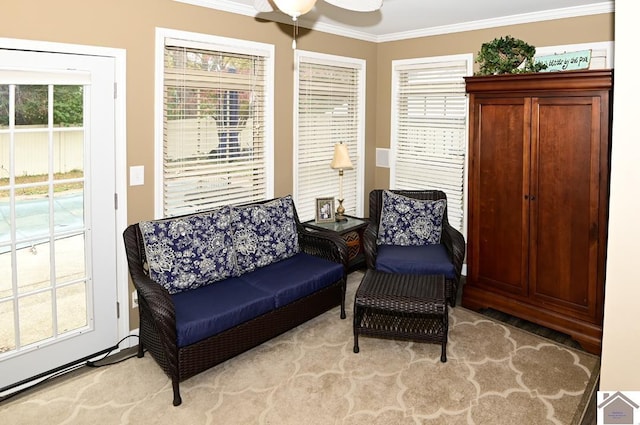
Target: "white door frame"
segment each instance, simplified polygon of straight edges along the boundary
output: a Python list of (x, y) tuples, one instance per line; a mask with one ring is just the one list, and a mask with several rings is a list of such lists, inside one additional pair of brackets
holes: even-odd
[[(118, 206), (116, 212), (116, 269), (117, 301), (119, 305), (118, 332), (118, 339), (122, 339), (131, 333), (129, 322), (129, 298), (128, 271), (124, 246), (122, 242), (122, 234), (127, 224), (127, 191), (126, 148), (126, 50), (122, 49), (41, 41), (4, 38), (0, 38), (0, 48), (45, 52), (101, 56), (115, 58), (115, 80), (116, 84), (115, 113), (115, 173), (116, 180), (115, 184)], [(138, 341), (128, 339), (122, 342), (120, 349), (127, 348), (136, 345)]]

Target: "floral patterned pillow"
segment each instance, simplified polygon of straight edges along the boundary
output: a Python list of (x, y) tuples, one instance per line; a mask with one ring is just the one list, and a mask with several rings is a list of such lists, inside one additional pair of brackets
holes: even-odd
[(233, 207), (231, 211), (234, 232), (233, 236), (239, 273), (241, 274), (293, 256), (300, 251), (294, 213), (293, 201), (290, 195), (264, 204), (258, 204), (240, 207)]
[(379, 226), (377, 244), (384, 245), (419, 246), (440, 243), (444, 213), (446, 208), (446, 200), (420, 200), (396, 194), (385, 190), (382, 197), (383, 201)]
[(218, 210), (178, 218), (140, 222), (140, 226), (151, 278), (160, 284), (172, 294), (206, 285), (236, 275), (236, 261), (230, 224), (230, 207), (224, 207)]

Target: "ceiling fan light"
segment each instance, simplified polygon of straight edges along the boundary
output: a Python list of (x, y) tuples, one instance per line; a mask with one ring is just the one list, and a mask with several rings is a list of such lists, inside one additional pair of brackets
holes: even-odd
[(273, 0), (279, 10), (285, 13), (290, 16), (295, 20), (298, 17), (310, 11), (314, 6), (317, 0)]

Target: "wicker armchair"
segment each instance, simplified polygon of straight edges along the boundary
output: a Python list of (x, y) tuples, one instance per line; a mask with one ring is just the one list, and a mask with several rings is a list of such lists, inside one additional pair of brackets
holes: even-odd
[[(463, 235), (448, 223), (447, 209), (444, 212), (441, 243), (446, 249), (447, 257), (453, 267), (453, 273), (446, 277), (446, 297), (450, 306), (455, 306), (462, 267), (465, 255), (465, 241)], [(377, 238), (383, 201), (383, 190), (375, 189), (370, 192), (369, 199), (369, 224), (364, 233), (363, 242), (366, 264), (368, 269), (376, 269), (378, 252)], [(446, 194), (439, 190), (390, 190), (392, 193), (421, 200), (433, 200), (446, 199)], [(424, 270), (427, 266), (422, 265), (418, 268)]]

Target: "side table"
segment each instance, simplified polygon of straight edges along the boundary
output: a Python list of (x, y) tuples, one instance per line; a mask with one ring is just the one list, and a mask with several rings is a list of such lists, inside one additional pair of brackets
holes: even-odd
[(336, 222), (318, 223), (313, 220), (307, 221), (302, 224), (305, 228), (316, 231), (327, 231), (334, 232), (341, 236), (345, 241), (347, 245), (349, 257), (348, 273), (363, 267), (365, 263), (363, 244), (363, 235), (368, 223), (366, 219), (350, 216), (345, 216), (346, 221)]

